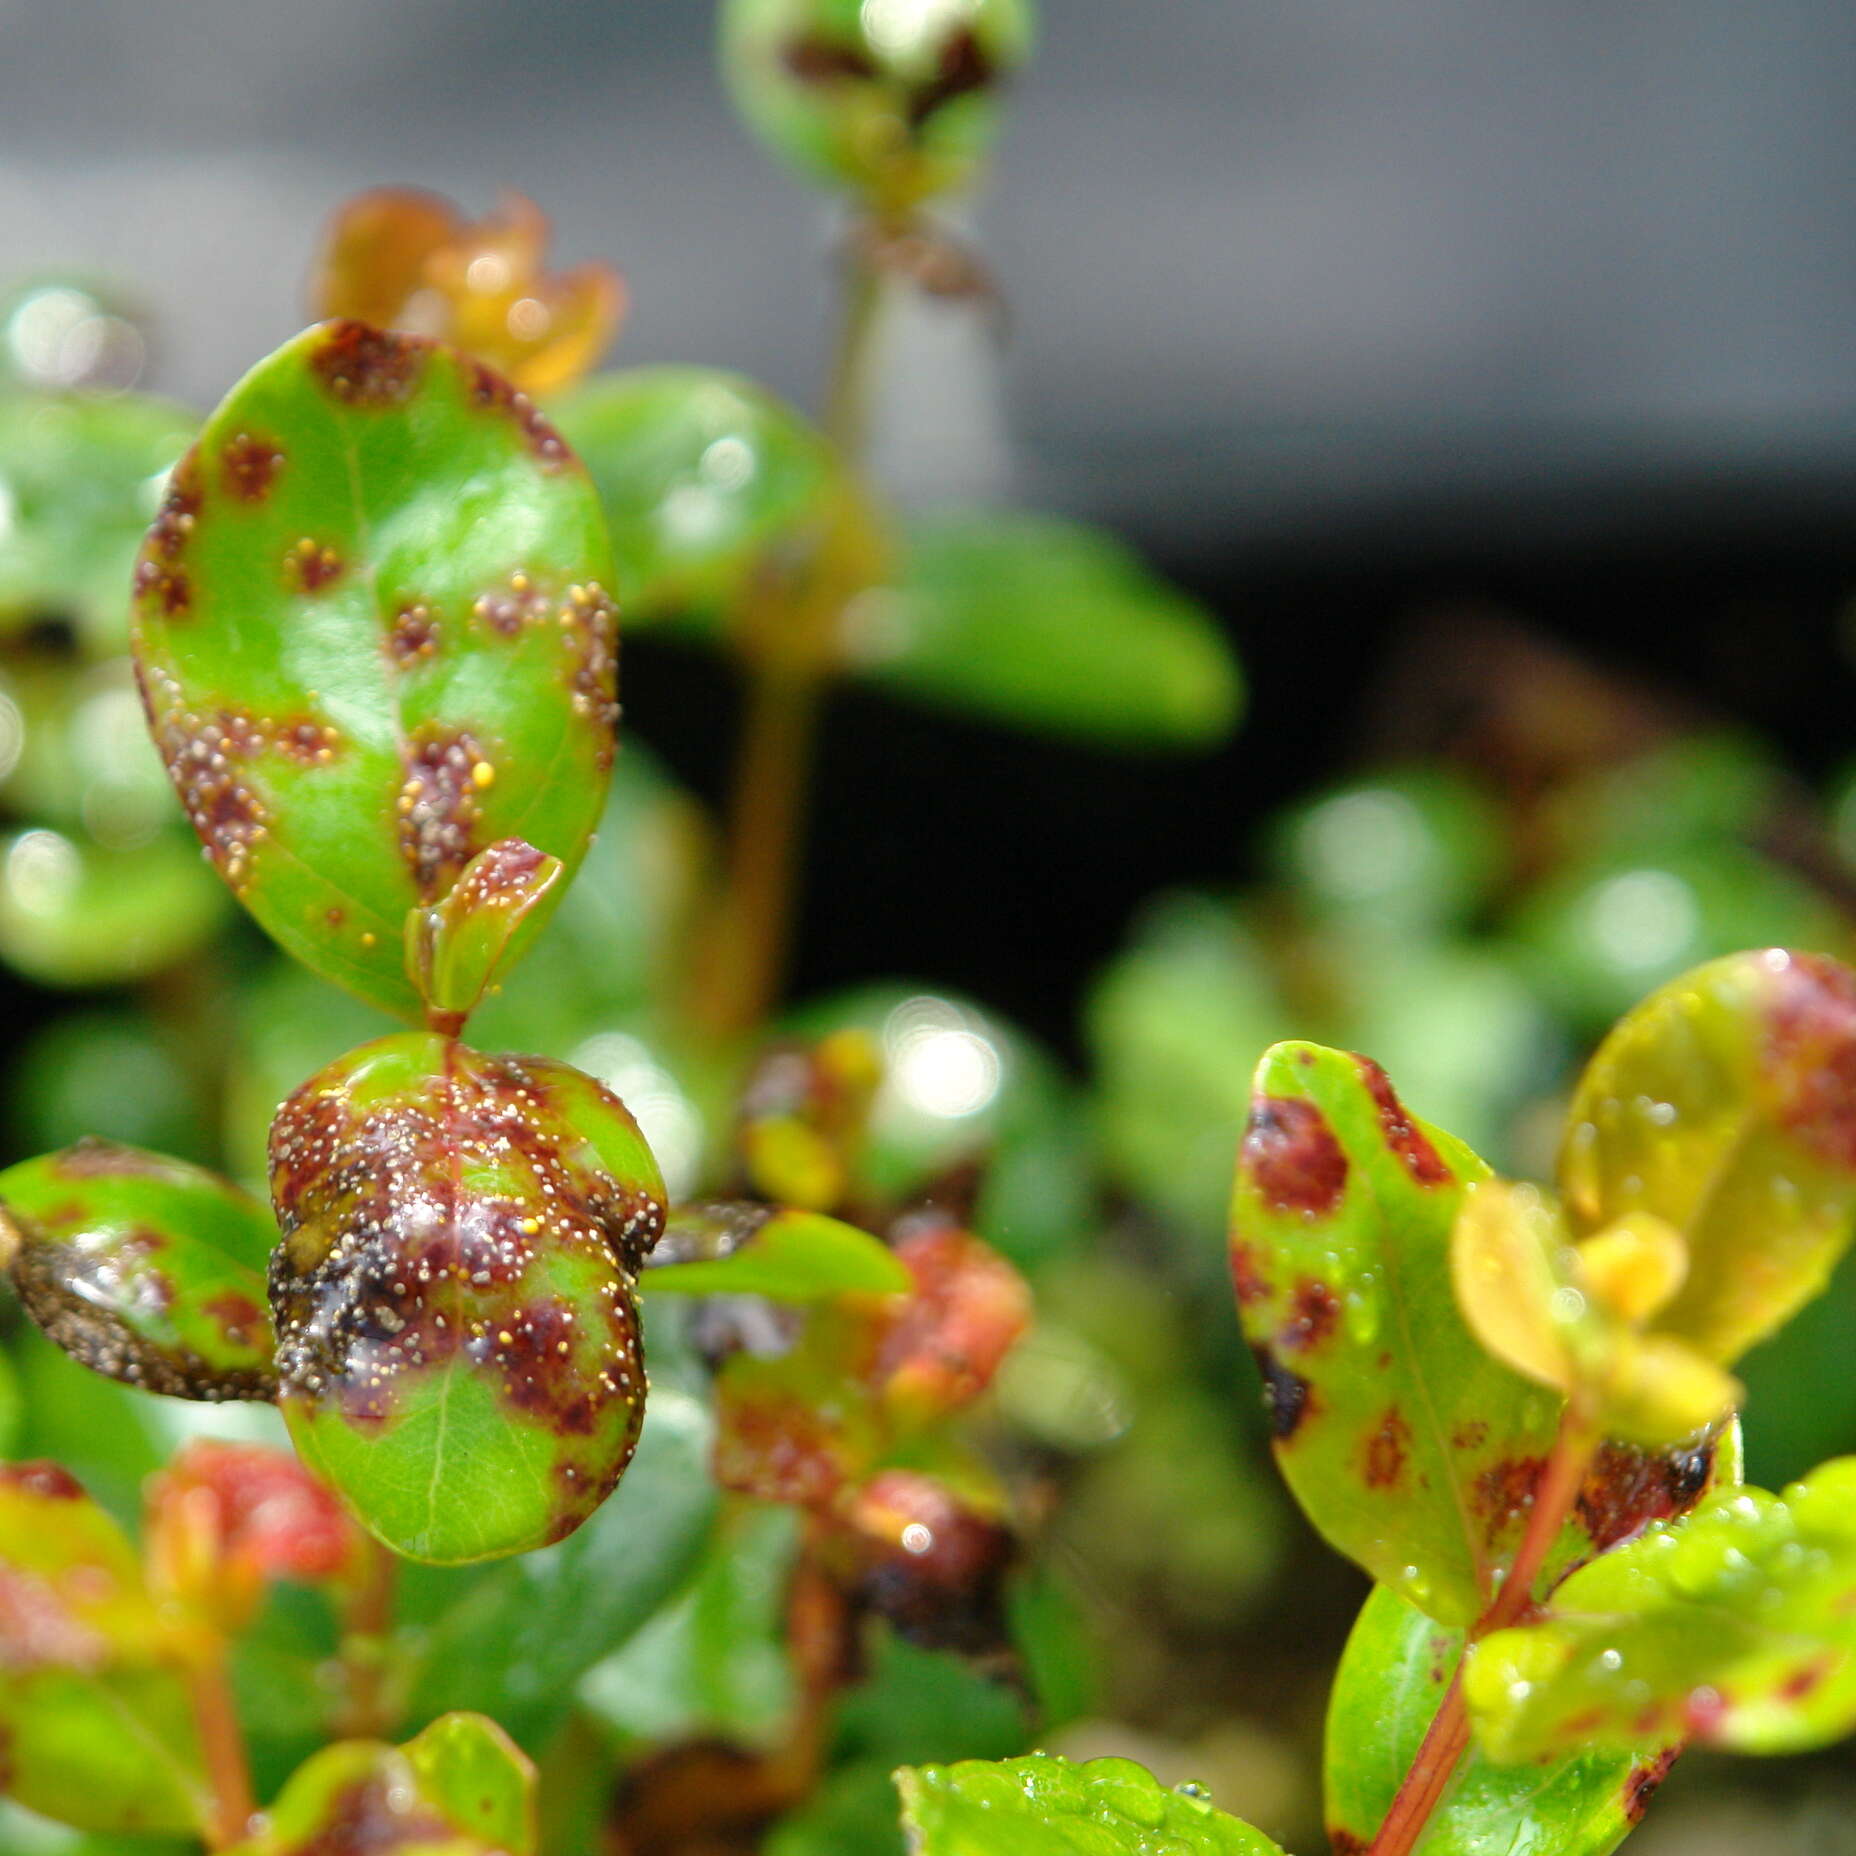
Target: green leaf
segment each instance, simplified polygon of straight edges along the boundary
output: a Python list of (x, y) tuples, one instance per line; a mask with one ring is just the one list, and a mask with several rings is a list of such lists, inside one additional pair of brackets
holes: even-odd
[(476, 1575), (416, 1566), (404, 1569), (403, 1610), (424, 1622), (409, 1683), (409, 1712), (414, 1719), (461, 1707), (495, 1708), (498, 1720), (536, 1751), (573, 1705), (575, 1686), (591, 1668), (632, 1640), (686, 1578), (710, 1539), (718, 1498), (707, 1468), (715, 1430), (708, 1410), (691, 1392), (666, 1381), (654, 1318), (653, 1381), (649, 1408), (636, 1454), (617, 1493), (570, 1539)]
[[(1464, 1634), (1438, 1624), (1382, 1585), (1371, 1593), (1348, 1640), (1333, 1689), (1327, 1720), (1325, 1786), (1329, 1834), (1336, 1852), (1364, 1852), (1389, 1807), (1445, 1694), (1461, 1654)], [(1629, 1833), (1673, 1759), (1672, 1749), (1653, 1740), (1599, 1753), (1574, 1748), (1541, 1764), (1499, 1766), (1473, 1747), (1415, 1849), (1423, 1856), (1483, 1856), (1498, 1849), (1506, 1856), (1605, 1856)]]
[(1492, 1634), (1475, 1648), (1464, 1690), (1477, 1731), (1492, 1758), (1528, 1760), (1572, 1744), (1609, 1747), (1656, 1737), (1683, 1738), (1744, 1752), (1779, 1753), (1820, 1746), (1856, 1729), (1856, 1457), (1827, 1463), (1778, 1497), (1756, 1489), (1721, 1490), (1682, 1520), (1660, 1525), (1577, 1571), (1552, 1596), (1550, 1614), (1539, 1623)]
[[(789, 1729), (795, 1677), (786, 1641), (787, 1592), (799, 1536), (800, 1517), (794, 1509), (739, 1500), (726, 1508), (692, 1581), (618, 1649), (584, 1676), (581, 1701), (605, 1728), (627, 1743), (664, 1744), (712, 1737), (770, 1750)], [(706, 1460), (696, 1473), (707, 1476)]]
[(738, 110), (770, 151), (806, 177), (861, 193), (879, 208), (901, 211), (930, 196), (970, 185), (983, 167), (1000, 128), (999, 91), (1032, 49), (1033, 15), (1030, 0), (976, 0), (957, 9), (918, 5), (879, 24), (850, 0), (728, 0), (721, 14), (722, 70)]
[(436, 1035), (402, 1034), (365, 1046), (311, 1078), (280, 1110), (271, 1136), (272, 1197), (283, 1235), (271, 1268), (282, 1406), (298, 1449), (386, 1544), (409, 1557), (451, 1564), (531, 1549), (566, 1537), (612, 1493), (637, 1441), (645, 1390), (633, 1294), (637, 1265), (662, 1226), (664, 1189), (654, 1160), (624, 1105), (577, 1069), (541, 1058), (489, 1058)]
[(620, 605), (628, 622), (678, 618), (719, 630), (739, 607), (768, 551), (824, 513), (837, 482), (837, 466), (826, 440), (788, 406), (746, 377), (708, 368), (671, 366), (621, 371), (597, 377), (549, 404), (565, 438), (583, 459), (599, 490), (611, 530)]
[(1151, 572), (1124, 546), (1103, 533), (1045, 516), (946, 515), (912, 528), (899, 584), (861, 597), (846, 616), (848, 660), (869, 681), (923, 701), (1019, 726), (1129, 749), (1204, 748), (1223, 740), (1238, 720), (1242, 689), (1238, 668), (1215, 621), (1201, 606)]
[(8, 518), (0, 527), (0, 634), (33, 619), (63, 617), (72, 621), (92, 654), (122, 649), (128, 632), (129, 590), (137, 547), (161, 500), (163, 478), (198, 430), (197, 416), (184, 406), (140, 395), (0, 391), (0, 507)]
[(535, 1856), (534, 1768), (493, 1722), (480, 1716), (452, 1715), (438, 1721), (401, 1749), (370, 1741), (347, 1741), (324, 1749), (299, 1769), (267, 1812), (260, 1834), (237, 1847), (231, 1856), (321, 1856), (325, 1850), (403, 1852), (405, 1856)]
[(497, 1724), (480, 1714), (451, 1713), (436, 1721), (402, 1749), (422, 1792), (440, 1806), (449, 1819), (487, 1843), (516, 1856), (533, 1850), (537, 1841), (534, 1769)]
[(0, 842), (0, 958), (32, 980), (46, 986), (86, 988), (141, 980), (174, 966), (195, 951), (220, 926), (226, 915), (225, 896), (182, 833), (163, 833), (134, 847), (110, 849), (88, 838), (37, 826), (7, 834)]
[(595, 491), (562, 440), (504, 380), (441, 345), (337, 322), (308, 330), (257, 366), (217, 410), (175, 475), (137, 567), (137, 661), (153, 732), (184, 805), (223, 878), (281, 945), (316, 970), (397, 1015), (417, 1020), (422, 1005), (402, 966), (407, 910), (439, 900), (479, 849), (516, 836), (575, 870), (597, 818), (612, 757), (616, 644), (606, 537)]
[(886, 1245), (866, 1232), (822, 1214), (796, 1210), (769, 1213), (766, 1207), (699, 1206), (681, 1211), (671, 1219), (656, 1254), (667, 1261), (648, 1267), (640, 1282), (644, 1291), (693, 1295), (754, 1295), (789, 1304), (825, 1301), (847, 1293), (903, 1294), (913, 1287), (909, 1273)]
[(207, 1821), (209, 1801), (187, 1688), (170, 1660), (171, 1645), (126, 1536), (60, 1467), (47, 1463), (0, 1466), (0, 1662), (0, 1737), (6, 1746), (5, 1790), (26, 1807), (86, 1830), (163, 1832), (193, 1829)]
[(1410, 1116), (1372, 1061), (1303, 1043), (1274, 1046), (1259, 1066), (1232, 1206), (1232, 1266), (1243, 1326), (1263, 1373), (1278, 1463), (1298, 1501), (1332, 1544), (1441, 1622), (1464, 1626), (1482, 1611), (1518, 1541), (1526, 1507), (1511, 1487), (1519, 1477), (1529, 1489), (1556, 1431), (1560, 1400), (1499, 1364), (1475, 1342), (1458, 1310), (1450, 1278), (1449, 1237), (1466, 1184), (1487, 1175), (1484, 1165), (1462, 1144)]
[(1689, 1247), (1688, 1279), (1654, 1326), (1727, 1365), (1821, 1290), (1856, 1225), (1856, 973), (1823, 956), (1771, 950), (1727, 956), (1674, 981), (1628, 1015), (1602, 1044), (1581, 1080), (1570, 1111), (1559, 1171), (1573, 1236), (1581, 1238), (1631, 1213), (1649, 1213), (1675, 1227)]
[(0, 1172), (0, 1217), (10, 1220), (20, 1239), (10, 1272), (27, 1312), (56, 1344), (94, 1371), (150, 1391), (210, 1401), (274, 1398), (273, 1336), (267, 1301), (266, 1268), (276, 1229), (266, 1209), (218, 1177), (182, 1162), (101, 1141), (88, 1141)]
[(1213, 1808), (1195, 1787), (1169, 1791), (1133, 1761), (1105, 1758), (1078, 1764), (1034, 1753), (1020, 1759), (901, 1769), (897, 1776), (914, 1856), (1137, 1856), (1161, 1848), (1189, 1856), (1280, 1856), (1279, 1847), (1254, 1829)]
[(492, 845), (472, 859), (452, 889), (433, 907), (411, 911), (406, 924), (408, 971), (431, 1013), (459, 1023), (474, 1009), (501, 968), (512, 966), (546, 920), (544, 904), (551, 905), (564, 870), (560, 862), (513, 838)]

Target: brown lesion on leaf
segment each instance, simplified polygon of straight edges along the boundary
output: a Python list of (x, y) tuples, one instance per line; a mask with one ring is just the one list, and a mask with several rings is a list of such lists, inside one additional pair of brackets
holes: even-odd
[(1792, 953), (1776, 976), (1763, 1058), (1778, 1099), (1780, 1120), (1820, 1160), (1845, 1172), (1856, 1172), (1856, 973), (1826, 956)]
[(290, 759), (304, 766), (319, 766), (331, 763), (342, 745), (342, 736), (334, 724), (309, 717), (291, 718), (278, 726), (273, 737), (275, 747)]
[(387, 632), (387, 650), (394, 663), (403, 670), (430, 661), (436, 654), (441, 638), (439, 618), (425, 601), (414, 599), (401, 603)]
[(312, 596), (322, 592), (339, 581), (345, 570), (345, 562), (336, 549), (309, 536), (302, 536), (285, 554), (283, 565), (286, 584), (294, 590)]
[(1653, 1796), (1660, 1787), (1683, 1750), (1679, 1747), (1669, 1747), (1655, 1758), (1632, 1769), (1624, 1783), (1622, 1802), (1625, 1817), (1632, 1826), (1641, 1821)]
[(250, 1334), (227, 1332), (228, 1346), (256, 1356), (236, 1365), (210, 1361), (177, 1342), (157, 1339), (136, 1324), (159, 1323), (175, 1299), (171, 1279), (149, 1261), (165, 1247), (165, 1240), (153, 1233), (123, 1235), (101, 1251), (47, 1239), (26, 1244), (10, 1272), (21, 1303), (34, 1322), (61, 1351), (102, 1376), (147, 1391), (204, 1402), (269, 1401), (276, 1395), (276, 1380), (260, 1349), (266, 1336), (262, 1316), (251, 1302), (238, 1298), (254, 1324)]
[(433, 344), (418, 337), (395, 334), (353, 320), (340, 320), (331, 324), (309, 355), (309, 368), (326, 393), (342, 404), (359, 409), (384, 409), (406, 404), (419, 386)]
[(329, 1799), (320, 1822), (306, 1839), (290, 1842), (282, 1856), (391, 1856), (404, 1849), (455, 1845), (459, 1839), (458, 1829), (383, 1773), (342, 1789)]
[(861, 46), (842, 42), (815, 31), (793, 37), (780, 46), (779, 57), (783, 69), (799, 82), (809, 85), (833, 85), (849, 81), (872, 81), (880, 75), (880, 67), (870, 53)]
[(478, 850), (477, 830), (481, 814), (480, 796), (494, 781), (495, 769), (472, 734), (428, 723), (416, 731), (402, 749), (404, 776), (395, 804), (399, 848), (421, 898), (429, 902), (449, 889)]
[(1348, 1172), (1347, 1157), (1319, 1109), (1302, 1098), (1260, 1096), (1254, 1101), (1241, 1152), (1241, 1163), (1261, 1196), (1272, 1211), (1318, 1217), (1332, 1213), (1344, 1194)]
[(1339, 1320), (1341, 1309), (1340, 1299), (1329, 1285), (1305, 1276), (1296, 1283), (1287, 1319), (1277, 1332), (1276, 1345), (1284, 1351), (1297, 1352), (1307, 1351), (1319, 1346), (1331, 1336)]
[(1308, 1380), (1283, 1366), (1269, 1347), (1254, 1343), (1250, 1349), (1263, 1379), (1264, 1399), (1271, 1435), (1279, 1443), (1290, 1441), (1317, 1408), (1314, 1391)]
[(1714, 1466), (1717, 1441), (1712, 1435), (1696, 1447), (1655, 1452), (1621, 1442), (1607, 1442), (1600, 1450), (1582, 1485), (1576, 1504), (1578, 1520), (1597, 1551), (1604, 1551), (1635, 1534), (1653, 1521), (1669, 1519), (1688, 1511), (1707, 1489)]
[(268, 495), (277, 472), (285, 460), (285, 453), (275, 440), (242, 430), (224, 444), (220, 454), (222, 476), (226, 489), (237, 500), (249, 503), (262, 502)]
[(1536, 1454), (1502, 1458), (1479, 1473), (1471, 1487), (1471, 1504), (1482, 1523), (1485, 1541), (1495, 1542), (1532, 1508), (1545, 1466), (1545, 1458)]
[(935, 114), (959, 98), (988, 90), (998, 81), (998, 71), (978, 34), (969, 26), (951, 34), (941, 48), (934, 77), (912, 90), (906, 115), (911, 129), (919, 131)]
[(518, 569), (512, 573), (506, 583), (478, 596), (472, 604), (472, 615), (503, 638), (515, 638), (527, 629), (545, 623), (554, 612), (554, 600), (525, 570)]
[(1234, 1291), (1240, 1310), (1253, 1307), (1269, 1299), (1274, 1293), (1273, 1287), (1263, 1270), (1258, 1248), (1246, 1241), (1236, 1240), (1230, 1246), (1230, 1266)]
[(191, 606), (191, 580), (182, 560), (194, 536), (203, 501), (202, 477), (197, 446), (186, 453), (172, 472), (164, 500), (143, 544), (134, 572), (133, 587), (138, 601), (157, 606), (164, 615), (173, 619)]
[(1395, 1405), (1387, 1409), (1376, 1428), (1366, 1441), (1361, 1456), (1361, 1472), (1367, 1487), (1377, 1490), (1395, 1489), (1402, 1479), (1408, 1458), (1412, 1434), (1410, 1425)]
[(508, 379), (481, 362), (470, 362), (469, 399), (474, 408), (505, 416), (515, 423), (529, 452), (546, 467), (555, 468), (574, 462), (573, 453), (552, 423), (539, 410), (528, 395), (518, 390)]
[[(484, 1058), (453, 1044), (419, 1099), (391, 1100), (356, 1116), (346, 1105), (339, 1069), (312, 1080), (280, 1109), (270, 1140), (273, 1199), (284, 1236), (272, 1260), (271, 1297), (279, 1334), (278, 1367), (285, 1391), (364, 1429), (392, 1419), (408, 1376), (465, 1367), (495, 1384), (511, 1411), (566, 1440), (599, 1438), (598, 1445), (571, 1456), (573, 1501), (562, 1508), (560, 1532), (565, 1535), (610, 1492), (635, 1446), (644, 1407), (644, 1378), (625, 1231), (610, 1221), (622, 1201), (642, 1223), (662, 1223), (662, 1207), (587, 1165), (570, 1118), (557, 1128), (548, 1118), (550, 1066), (538, 1060)], [(587, 1283), (586, 1297), (569, 1300), (552, 1283), (560, 1267)], [(475, 1176), (514, 1182), (477, 1190), (459, 1182)]]
[(1421, 1186), (1432, 1187), (1448, 1184), (1453, 1178), (1451, 1170), (1402, 1104), (1383, 1069), (1371, 1058), (1360, 1056), (1355, 1058), (1363, 1081), (1374, 1102), (1386, 1142), (1403, 1163), (1413, 1179)]
[(254, 852), (269, 832), (269, 808), (250, 778), (248, 768), (266, 744), (257, 722), (241, 711), (225, 709), (201, 719), (185, 710), (162, 678), (166, 700), (158, 702), (150, 679), (143, 682), (144, 702), (155, 716), (152, 726), (158, 748), (189, 819), (212, 861), (235, 893), (242, 894), (249, 880)]
[(1330, 1826), (1328, 1831), (1332, 1856), (1363, 1856), (1369, 1848), (1369, 1840), (1347, 1829), (1337, 1826)]
[(615, 756), (619, 706), (617, 698), (618, 620), (616, 604), (596, 582), (572, 585), (558, 619), (568, 663), (568, 682), (574, 713), (593, 728), (598, 762), (601, 771), (609, 771)]
[(1466, 1453), (1478, 1450), (1486, 1443), (1489, 1432), (1489, 1425), (1484, 1420), (1472, 1420), (1456, 1427), (1452, 1432), (1451, 1443), (1453, 1449)]
[(78, 1481), (61, 1465), (49, 1460), (33, 1460), (28, 1462), (0, 1464), (0, 1486), (14, 1488), (44, 1499), (66, 1501), (80, 1501), (86, 1499), (86, 1492)]
[(53, 1157), (49, 1169), (65, 1178), (82, 1179), (137, 1177), (167, 1178), (173, 1174), (173, 1164), (154, 1154), (95, 1136), (85, 1136)]

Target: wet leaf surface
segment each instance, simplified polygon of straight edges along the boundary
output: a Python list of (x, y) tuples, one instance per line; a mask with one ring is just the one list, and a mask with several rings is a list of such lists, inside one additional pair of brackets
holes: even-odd
[(579, 1071), (545, 1059), (489, 1058), (438, 1036), (407, 1034), (367, 1045), (314, 1076), (281, 1108), (271, 1136), (272, 1196), (283, 1234), (271, 1275), (283, 1409), (300, 1452), (386, 1544), (413, 1558), (453, 1563), (526, 1550), (569, 1535), (614, 1489), (637, 1441), (645, 1390), (634, 1297), (635, 1271), (663, 1225), (663, 1186), (653, 1159), (624, 1105)]
[(912, 1849), (920, 1856), (1136, 1856), (1157, 1848), (1197, 1856), (1279, 1856), (1279, 1847), (1258, 1831), (1219, 1811), (1193, 1789), (1168, 1790), (1137, 1764), (1122, 1759), (1098, 1759), (1080, 1765), (1034, 1753), (1019, 1759), (902, 1769), (898, 1776)]
[(407, 910), (439, 900), (479, 850), (517, 836), (574, 870), (598, 815), (614, 748), (616, 633), (606, 538), (595, 491), (565, 444), (525, 398), (479, 363), (432, 343), (339, 321), (310, 329), (258, 365), (226, 398), (175, 473), (137, 568), (136, 658), (151, 727), (185, 809), (221, 876), (288, 952), (386, 1010), (416, 1020), (421, 1006), (402, 962)]
[(191, 1165), (113, 1143), (88, 1141), (0, 1172), (0, 1206), (21, 1238), (10, 1273), (28, 1313), (59, 1347), (99, 1373), (148, 1390), (197, 1400), (268, 1399), (275, 1395), (274, 1342), (266, 1295), (266, 1265), (277, 1231), (267, 1210), (222, 1179)]
[[(1325, 1789), (1330, 1836), (1338, 1853), (1366, 1850), (1444, 1697), (1462, 1650), (1463, 1633), (1439, 1625), (1385, 1587), (1375, 1587), (1356, 1623), (1337, 1673), (1328, 1714)], [(1629, 1834), (1670, 1762), (1669, 1747), (1651, 1738), (1647, 1745), (1595, 1752), (1571, 1750), (1541, 1763), (1502, 1767), (1473, 1747), (1415, 1849), (1427, 1856), (1604, 1856)]]
[(1672, 1225), (1688, 1245), (1688, 1278), (1654, 1325), (1712, 1360), (1728, 1365), (1822, 1288), (1856, 1225), (1856, 973), (1824, 956), (1770, 950), (1727, 956), (1676, 980), (1631, 1012), (1603, 1043), (1582, 1079), (1570, 1112), (1559, 1172), (1573, 1235), (1582, 1237), (1631, 1213), (1648, 1213)]
[(1484, 1165), (1462, 1144), (1408, 1115), (1382, 1072), (1370, 1060), (1303, 1043), (1274, 1046), (1260, 1066), (1232, 1204), (1232, 1269), (1243, 1328), (1261, 1367), (1278, 1464), (1297, 1499), (1333, 1545), (1441, 1622), (1464, 1626), (1481, 1612), (1517, 1542), (1540, 1466), (1557, 1428), (1559, 1401), (1487, 1355), (1463, 1323), (1451, 1284), (1449, 1238), (1466, 1184), (1486, 1176)]
[(1475, 1649), (1465, 1691), (1479, 1735), (1492, 1756), (1506, 1760), (1534, 1759), (1570, 1745), (1611, 1747), (1663, 1736), (1756, 1753), (1786, 1752), (1827, 1744), (1856, 1725), (1856, 1457), (1828, 1463), (1778, 1497), (1756, 1489), (1722, 1490), (1680, 1521), (1659, 1526), (1576, 1572), (1554, 1593), (1546, 1619), (1491, 1636)]

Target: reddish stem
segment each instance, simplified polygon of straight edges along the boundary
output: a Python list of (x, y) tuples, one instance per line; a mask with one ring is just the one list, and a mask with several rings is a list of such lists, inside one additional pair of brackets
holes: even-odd
[[(1532, 1606), (1534, 1587), (1554, 1543), (1574, 1506), (1599, 1438), (1589, 1424), (1569, 1406), (1544, 1469), (1514, 1562), (1496, 1595), (1468, 1632), (1466, 1647), (1491, 1632), (1517, 1623)], [(1471, 1739), (1463, 1691), (1461, 1658), (1448, 1690), (1366, 1856), (1408, 1856), (1416, 1847), (1433, 1812), (1441, 1802)]]
[(231, 1691), (222, 1642), (216, 1642), (192, 1660), (188, 1675), (190, 1695), (198, 1729), (213, 1808), (207, 1839), (211, 1850), (229, 1849), (247, 1836), (255, 1805), (246, 1747)]

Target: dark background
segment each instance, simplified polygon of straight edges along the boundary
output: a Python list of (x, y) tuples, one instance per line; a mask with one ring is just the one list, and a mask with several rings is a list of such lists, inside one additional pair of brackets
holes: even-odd
[[(1079, 985), (1156, 887), (1239, 876), (1261, 815), (1399, 734), (1381, 676), (1408, 655), (1412, 620), (1500, 608), (1575, 649), (1760, 727), (1808, 774), (1841, 763), (1853, 680), (1839, 641), (1856, 478), (1856, 14), (1828, 0), (1495, 3), (1491, 0), (1044, 0), (1044, 36), (989, 196), (965, 216), (1010, 296), (1013, 335), (1002, 351), (970, 319), (914, 308), (895, 321), (877, 458), (905, 497), (1018, 500), (1107, 520), (1215, 607), (1239, 644), (1253, 692), (1243, 734), (1217, 756), (1151, 762), (1061, 749), (847, 695), (834, 704), (823, 748), (799, 978), (804, 989), (895, 970), (967, 987), (1067, 1043)], [(479, 210), (513, 185), (554, 215), (562, 258), (611, 257), (628, 273), (634, 305), (617, 361), (699, 360), (744, 368), (805, 404), (813, 401), (828, 333), (830, 216), (737, 130), (712, 74), (707, 1), (207, 0), (130, 7), (107, 0), (0, 0), (0, 282), (70, 267), (126, 278), (146, 300), (161, 336), (150, 383), (206, 404), (305, 317), (301, 279), (321, 218), (349, 191), (386, 181), (430, 185)], [(630, 726), (705, 793), (725, 779), (733, 693), (715, 666), (642, 644), (628, 662)]]

